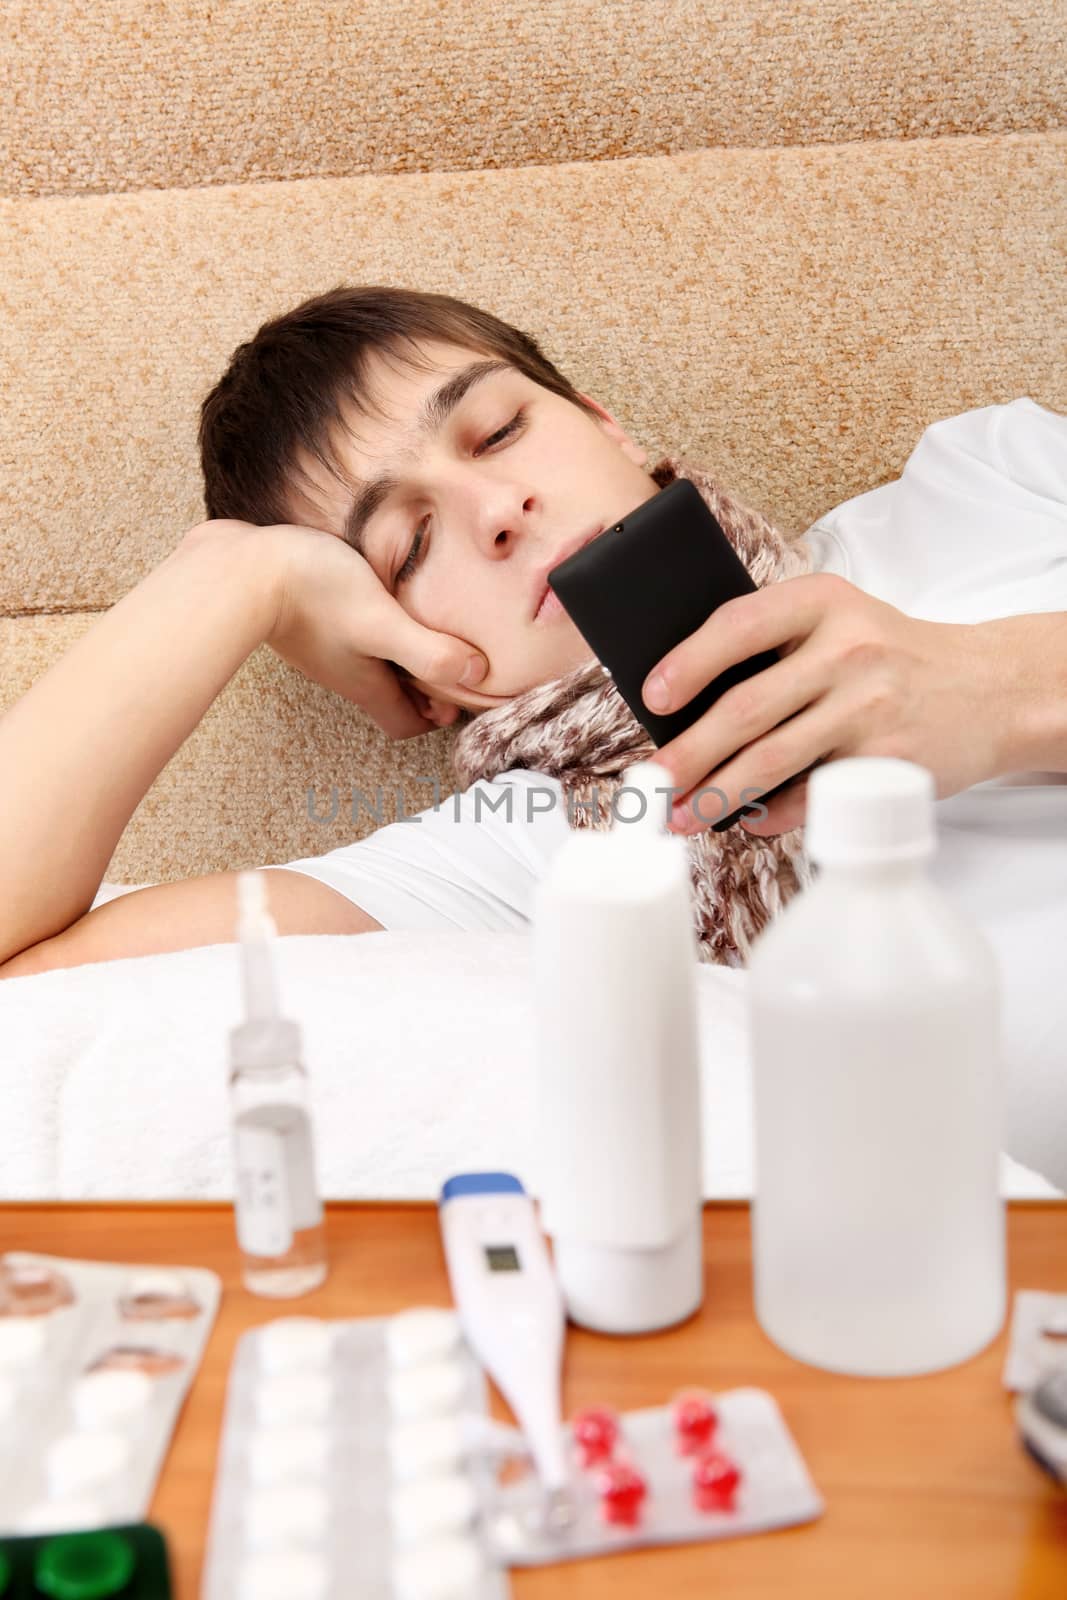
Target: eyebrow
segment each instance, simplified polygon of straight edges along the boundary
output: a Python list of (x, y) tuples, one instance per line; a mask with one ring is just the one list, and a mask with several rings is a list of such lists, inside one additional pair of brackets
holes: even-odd
[[(438, 433), (472, 387), (497, 372), (514, 370), (510, 362), (497, 359), (473, 363), (457, 372), (425, 400), (415, 427), (416, 439), (425, 439)], [(343, 537), (360, 555), (365, 555), (364, 534), (368, 522), (390, 495), (401, 486), (402, 481), (393, 470), (386, 470), (361, 485), (348, 512), (343, 529)]]

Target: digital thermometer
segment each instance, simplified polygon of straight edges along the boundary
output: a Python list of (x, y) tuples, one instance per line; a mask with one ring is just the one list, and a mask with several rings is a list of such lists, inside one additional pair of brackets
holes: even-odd
[(440, 1204), (442, 1239), (454, 1302), (467, 1341), (506, 1399), (520, 1425), (546, 1491), (546, 1521), (562, 1528), (569, 1519), (568, 1473), (560, 1418), (560, 1388), (565, 1316), (561, 1293), (532, 1202), (517, 1178), (508, 1173), (472, 1173), (451, 1177), (443, 1186)]

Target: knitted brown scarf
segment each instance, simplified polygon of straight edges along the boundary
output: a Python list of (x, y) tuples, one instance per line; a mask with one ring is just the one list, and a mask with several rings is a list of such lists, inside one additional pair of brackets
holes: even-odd
[[(533, 687), (501, 706), (480, 711), (458, 731), (452, 750), (453, 765), (462, 787), (514, 768), (533, 770), (557, 779), (562, 786), (570, 826), (606, 830), (612, 826), (611, 801), (621, 786), (623, 770), (638, 760), (654, 758), (656, 747), (594, 658), (559, 679)], [(742, 965), (752, 940), (811, 876), (799, 829), (763, 839), (736, 825), (718, 834), (709, 828), (688, 839), (694, 922), (700, 961), (735, 966)], [(811, 571), (811, 556), (802, 541), (789, 542), (762, 516), (726, 493), (710, 476), (679, 459), (667, 457), (650, 474), (662, 489), (677, 477), (691, 480), (717, 519), (758, 587)], [(620, 814), (630, 815), (632, 807), (622, 803)]]

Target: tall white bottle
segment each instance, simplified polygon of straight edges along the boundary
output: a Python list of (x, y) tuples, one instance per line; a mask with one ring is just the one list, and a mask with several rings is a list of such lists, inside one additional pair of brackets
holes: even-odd
[(1005, 1313), (1004, 1216), (998, 1181), (1001, 1132), (999, 973), (987, 942), (932, 882), (924, 868), (935, 847), (932, 776), (904, 760), (860, 757), (817, 767), (809, 783), (806, 846), (821, 875), (764, 933), (750, 954), (749, 986), (756, 1162), (753, 1238), (756, 1315), (764, 1330), (787, 1354), (842, 1374), (889, 1377), (933, 1372), (973, 1357), (999, 1332)]
[(538, 1179), (542, 1223), (554, 1242), (554, 1259), (568, 1314), (575, 1323), (607, 1333), (639, 1333), (669, 1326), (696, 1312), (703, 1298), (700, 1072), (695, 979), (697, 956), (685, 842), (666, 833), (671, 777), (655, 762), (637, 762), (624, 773), (610, 832), (572, 831), (535, 890), (533, 939), (539, 1114)]

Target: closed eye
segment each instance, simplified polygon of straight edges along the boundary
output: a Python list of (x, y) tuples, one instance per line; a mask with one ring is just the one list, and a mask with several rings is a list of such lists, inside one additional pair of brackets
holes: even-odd
[[(406, 559), (395, 575), (394, 585), (398, 586), (411, 578), (424, 557), (426, 524), (430, 521), (427, 515), (420, 521)], [(526, 425), (526, 408), (522, 407), (510, 422), (483, 441), (475, 453), (479, 456), (522, 432)]]
[(522, 430), (526, 422), (525, 408), (521, 408), (512, 420), (482, 443), (477, 454), (483, 453), (487, 449), (496, 444), (501, 442)]

